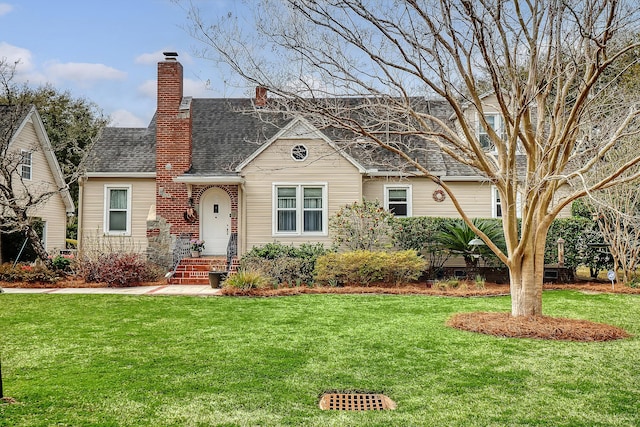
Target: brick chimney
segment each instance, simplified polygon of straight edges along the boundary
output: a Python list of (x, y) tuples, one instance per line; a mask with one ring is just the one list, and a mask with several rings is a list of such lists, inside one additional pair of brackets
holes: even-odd
[(173, 182), (174, 178), (185, 173), (191, 167), (192, 149), (191, 132), (192, 128), (191, 113), (191, 98), (183, 98), (183, 67), (177, 60), (178, 53), (173, 52), (164, 52), (165, 59), (158, 63), (157, 74), (156, 148), (156, 214), (158, 218), (164, 218), (171, 226), (171, 234), (190, 233), (197, 232), (198, 224), (190, 224), (185, 221), (183, 214), (188, 205), (188, 197), (185, 185)]
[(267, 100), (267, 88), (262, 86), (258, 86), (257, 88), (256, 86), (256, 92), (255, 105), (257, 108), (261, 108), (266, 106)]

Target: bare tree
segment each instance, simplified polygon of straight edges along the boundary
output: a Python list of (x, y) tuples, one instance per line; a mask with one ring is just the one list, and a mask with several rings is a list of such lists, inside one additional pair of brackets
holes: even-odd
[(613, 259), (613, 271), (622, 270), (623, 283), (628, 283), (635, 277), (637, 268), (640, 264), (640, 206), (640, 183), (636, 182), (614, 188), (611, 192), (599, 197), (599, 202), (591, 204), (597, 217), (598, 226), (605, 242)]
[[(219, 61), (251, 85), (262, 85), (277, 96), (268, 108), (287, 110), (303, 116), (320, 128), (339, 129), (357, 134), (364, 141), (393, 152), (402, 162), (442, 186), (466, 223), (473, 229), (509, 268), (513, 316), (541, 315), (545, 240), (551, 223), (561, 210), (580, 197), (638, 177), (638, 153), (620, 162), (614, 170), (597, 181), (588, 183), (582, 178), (625, 138), (639, 132), (637, 94), (626, 91), (616, 82), (627, 75), (632, 66), (609, 70), (636, 49), (639, 13), (634, 1), (602, 0), (538, 0), (522, 1), (476, 0), (374, 1), (358, 0), (262, 0), (253, 6), (253, 22), (230, 14), (209, 25), (192, 3), (189, 17), (194, 36), (204, 42), (200, 55)], [(502, 251), (473, 224), (449, 186), (417, 160), (419, 152), (433, 146), (463, 165), (470, 166), (493, 183), (500, 194), (507, 251)], [(425, 98), (446, 100), (453, 120), (444, 120), (430, 110)], [(486, 88), (493, 92), (492, 108), (499, 112), (503, 126), (497, 126), (488, 119)], [(519, 193), (522, 198), (522, 219), (520, 227), (517, 217)]]
[[(640, 180), (635, 180), (618, 185), (607, 190), (590, 194), (584, 198), (585, 203), (592, 213), (596, 221), (603, 239), (612, 258), (614, 271), (621, 270), (623, 282), (627, 283), (632, 280), (640, 263)], [(624, 161), (638, 150), (638, 140), (634, 138), (607, 154), (606, 160), (600, 167), (593, 171), (589, 181), (594, 182), (600, 180), (617, 168), (619, 163)]]

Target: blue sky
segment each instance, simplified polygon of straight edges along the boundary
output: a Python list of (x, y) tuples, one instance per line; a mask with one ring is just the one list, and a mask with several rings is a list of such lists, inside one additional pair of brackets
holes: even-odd
[[(49, 82), (61, 91), (68, 90), (75, 97), (84, 97), (94, 102), (112, 118), (112, 126), (147, 126), (155, 110), (156, 63), (163, 58), (162, 51), (177, 51), (185, 70), (185, 95), (200, 97), (225, 97), (246, 95), (237, 89), (226, 87), (221, 83), (222, 77), (215, 63), (194, 57), (193, 52), (202, 45), (190, 36), (185, 28), (187, 24), (186, 11), (169, 0), (0, 0), (0, 57), (12, 62), (19, 59), (17, 80), (35, 86)], [(210, 22), (229, 12), (238, 13), (241, 6), (234, 0), (193, 0)]]

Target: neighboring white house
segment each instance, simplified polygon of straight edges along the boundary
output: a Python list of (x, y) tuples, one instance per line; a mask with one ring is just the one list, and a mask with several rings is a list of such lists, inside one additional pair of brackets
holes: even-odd
[[(21, 156), (12, 180), (14, 191), (18, 194), (28, 191), (33, 196), (46, 195), (42, 201), (28, 210), (29, 217), (37, 218), (42, 222), (43, 230), (42, 236), (45, 249), (49, 252), (66, 247), (66, 230), (67, 218), (75, 212), (74, 205), (48, 137), (42, 121), (35, 107), (31, 107), (16, 115), (16, 108), (0, 104), (0, 129), (3, 133), (3, 141), (6, 145), (5, 159), (11, 156)], [(9, 209), (5, 208), (1, 216), (11, 215)], [(7, 183), (0, 176), (0, 184)], [(26, 203), (18, 198), (17, 203)]]

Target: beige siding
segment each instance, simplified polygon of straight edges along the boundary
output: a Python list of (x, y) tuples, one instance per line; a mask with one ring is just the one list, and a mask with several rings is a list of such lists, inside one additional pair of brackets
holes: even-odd
[[(151, 178), (142, 179), (128, 178), (89, 178), (83, 183), (82, 194), (83, 204), (81, 208), (80, 219), (81, 249), (88, 251), (95, 249), (101, 251), (108, 251), (114, 249), (119, 249), (143, 252), (147, 249), (146, 227), (150, 210), (155, 203), (155, 180)], [(131, 197), (132, 211), (130, 236), (105, 236), (104, 231), (105, 199), (105, 186), (131, 185)]]
[[(355, 166), (338, 153), (323, 140), (277, 140), (244, 168), (243, 175), (246, 180), (243, 190), (246, 216), (243, 228), (246, 234), (242, 251), (274, 241), (297, 244), (308, 242), (321, 242), (328, 246), (331, 241), (329, 236), (298, 236), (292, 237), (276, 236), (272, 233), (273, 215), (273, 183), (303, 184), (308, 183), (326, 183), (328, 192), (328, 216), (334, 214), (339, 208), (362, 198), (362, 178)], [(294, 161), (291, 156), (291, 147), (302, 143), (308, 150), (308, 158), (304, 161)]]
[[(439, 187), (430, 180), (423, 178), (401, 179), (393, 178), (372, 178), (364, 180), (363, 191), (365, 199), (384, 201), (384, 185), (410, 185), (412, 196), (412, 216), (455, 217), (460, 217), (448, 195), (443, 202), (436, 202), (433, 198), (433, 192)], [(484, 182), (448, 182), (449, 185), (467, 214), (472, 217), (483, 217), (488, 218), (492, 216), (492, 207), (491, 184)]]
[(66, 210), (61, 195), (57, 193), (58, 188), (53, 174), (42, 150), (41, 144), (32, 122), (28, 121), (10, 148), (16, 151), (27, 150), (32, 152), (32, 173), (31, 180), (26, 182), (26, 186), (32, 195), (38, 195), (49, 192), (56, 192), (52, 195), (42, 204), (31, 209), (28, 215), (42, 218), (46, 223), (45, 247), (48, 252), (65, 248), (66, 230)]

